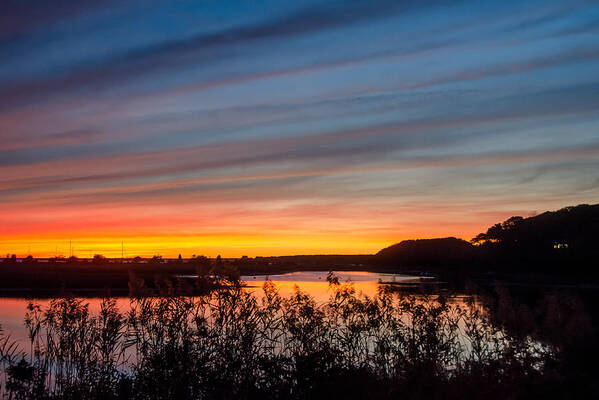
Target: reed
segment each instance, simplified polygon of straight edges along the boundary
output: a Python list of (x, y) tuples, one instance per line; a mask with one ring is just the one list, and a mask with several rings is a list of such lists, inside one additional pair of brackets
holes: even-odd
[[(182, 287), (167, 285), (159, 296), (141, 295), (138, 281), (127, 310), (119, 310), (114, 299), (108, 297), (103, 300), (99, 312), (91, 314), (84, 300), (67, 296), (54, 300), (45, 309), (31, 302), (24, 319), (29, 335), (29, 349), (20, 349), (5, 335), (0, 340), (0, 357), (3, 395), (10, 399), (224, 399), (232, 398), (289, 399), (344, 397), (351, 398), (393, 398), (400, 396), (411, 398), (517, 398), (565, 390), (571, 371), (564, 371), (572, 340), (542, 340), (533, 329), (515, 331), (472, 297), (458, 301), (450, 296), (398, 294), (382, 286), (376, 296), (369, 297), (357, 294), (351, 284), (340, 284), (336, 277), (329, 275), (330, 299), (321, 305), (297, 287), (293, 296), (282, 297), (272, 282), (265, 282), (261, 296), (252, 295), (236, 280), (222, 277), (210, 282), (210, 289), (202, 296), (181, 295)], [(560, 323), (553, 318), (550, 322), (556, 332)]]

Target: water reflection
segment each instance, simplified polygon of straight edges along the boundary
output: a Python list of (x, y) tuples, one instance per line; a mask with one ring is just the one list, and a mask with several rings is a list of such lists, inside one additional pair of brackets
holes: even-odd
[[(327, 301), (331, 293), (327, 279), (328, 272), (322, 271), (300, 271), (285, 274), (273, 275), (254, 275), (242, 276), (241, 280), (247, 283), (246, 290), (261, 298), (263, 294), (262, 287), (265, 281), (270, 281), (275, 284), (281, 296), (288, 297), (295, 292), (296, 286), (320, 303)], [(376, 273), (361, 271), (333, 271), (341, 283), (351, 283), (355, 289), (356, 293), (371, 296), (376, 295), (380, 282), (417, 282), (421, 277), (386, 273)], [(23, 324), (25, 312), (30, 299), (23, 297), (15, 297), (13, 298), (0, 298), (0, 323), (6, 335), (10, 334), (13, 339), (20, 343), (27, 343), (27, 332)], [(101, 297), (87, 297), (84, 302), (89, 304), (89, 311), (93, 314), (100, 310)], [(128, 296), (116, 297), (117, 307), (122, 311), (126, 311), (130, 306), (130, 300)], [(40, 305), (44, 310), (48, 306), (51, 300), (34, 298), (35, 303)]]
[[(329, 285), (326, 279), (329, 272), (319, 271), (301, 271), (292, 273), (277, 275), (266, 275), (242, 276), (242, 278), (247, 284), (248, 290), (260, 295), (264, 282), (268, 280), (274, 283), (282, 296), (286, 297), (294, 293), (296, 286), (311, 296), (318, 302), (323, 302), (329, 299), (330, 291)], [(355, 289), (357, 294), (361, 293), (368, 296), (374, 296), (377, 292), (379, 286), (379, 282), (411, 282), (418, 281), (419, 277), (405, 275), (385, 273), (376, 273), (361, 271), (334, 271), (335, 276), (338, 278), (340, 283), (351, 283)]]

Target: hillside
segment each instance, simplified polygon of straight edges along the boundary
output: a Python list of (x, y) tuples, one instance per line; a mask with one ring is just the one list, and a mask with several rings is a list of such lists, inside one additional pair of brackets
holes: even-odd
[(584, 251), (596, 248), (597, 234), (599, 230), (599, 204), (591, 205), (584, 204), (576, 206), (566, 207), (556, 211), (548, 211), (533, 217), (525, 218), (517, 216), (512, 217), (502, 223), (493, 225), (486, 232), (474, 237), (473, 242), (481, 244), (499, 244), (505, 247), (533, 248), (537, 250), (547, 250), (555, 248)]
[(566, 207), (556, 211), (549, 211), (530, 217), (513, 216), (503, 222), (492, 226), (472, 239), (471, 243), (454, 237), (434, 239), (406, 240), (379, 251), (375, 256), (378, 263), (387, 267), (400, 270), (419, 270), (440, 271), (455, 270), (475, 272), (506, 272), (522, 274), (526, 273), (562, 275), (576, 275), (596, 276), (599, 259), (599, 247), (597, 243), (599, 224), (599, 204), (591, 205), (582, 205)]
[(426, 267), (431, 268), (445, 266), (453, 266), (459, 264), (472, 263), (475, 257), (476, 249), (472, 244), (464, 240), (453, 237), (446, 238), (406, 240), (383, 249), (376, 254), (377, 260), (390, 266), (405, 268), (419, 268)]

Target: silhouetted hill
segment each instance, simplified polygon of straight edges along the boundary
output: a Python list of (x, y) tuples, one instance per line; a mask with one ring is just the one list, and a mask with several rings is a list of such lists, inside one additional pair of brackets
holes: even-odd
[(464, 240), (453, 237), (446, 238), (406, 240), (381, 250), (376, 255), (379, 262), (392, 267), (397, 267), (401, 269), (411, 268), (415, 268), (419, 269), (424, 268), (434, 269), (446, 266), (455, 266), (461, 264), (472, 264), (475, 257), (476, 249), (472, 244)]
[(495, 268), (500, 265), (505, 269), (554, 273), (586, 272), (596, 274), (595, 268), (599, 263), (599, 249), (597, 242), (599, 227), (599, 204), (591, 205), (584, 204), (576, 206), (566, 207), (556, 211), (548, 211), (536, 216), (525, 218), (518, 216), (512, 217), (501, 223), (495, 224), (484, 233), (477, 235), (472, 241), (478, 244), (486, 262), (491, 266)]
[(518, 216), (512, 217), (502, 223), (494, 225), (488, 229), (486, 233), (482, 233), (473, 239), (474, 242), (485, 244), (496, 243), (509, 247), (522, 247), (533, 248), (537, 250), (545, 250), (555, 248), (575, 250), (587, 250), (596, 247), (597, 234), (599, 230), (599, 204), (589, 205), (585, 204), (563, 208), (557, 211), (548, 211), (536, 216), (525, 218)]
[(584, 204), (547, 212), (530, 217), (513, 216), (503, 222), (494, 225), (472, 239), (472, 243), (452, 237), (448, 238), (415, 240), (407, 240), (379, 251), (375, 257), (376, 263), (380, 266), (399, 271), (416, 271), (449, 272), (471, 277), (490, 273), (495, 279), (525, 279), (538, 278), (542, 275), (551, 277), (555, 280), (571, 279), (577, 281), (584, 279), (599, 279), (599, 247), (597, 243), (599, 227), (599, 204), (591, 205)]

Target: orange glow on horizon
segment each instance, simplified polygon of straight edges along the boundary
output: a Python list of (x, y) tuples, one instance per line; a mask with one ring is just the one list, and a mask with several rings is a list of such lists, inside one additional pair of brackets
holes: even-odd
[(101, 254), (110, 257), (121, 257), (122, 243), (125, 257), (162, 255), (167, 258), (175, 258), (180, 254), (186, 258), (195, 254), (213, 257), (220, 255), (224, 257), (304, 255), (309, 254), (374, 254), (383, 248), (406, 239), (411, 239), (416, 237), (401, 238), (397, 237), (336, 237), (292, 235), (288, 236), (268, 235), (163, 235), (147, 236), (107, 235), (73, 236), (63, 235), (59, 237), (51, 235), (22, 235), (18, 237), (0, 237), (0, 254), (15, 254), (19, 257), (24, 257), (30, 254), (34, 257), (41, 258), (60, 256), (68, 257), (71, 253), (79, 258), (89, 258), (96, 254)]
[[(219, 201), (215, 199), (188, 196), (184, 202), (134, 202), (65, 204), (56, 200), (14, 202), (3, 210), (0, 235), (0, 255), (15, 254), (19, 257), (32, 256), (40, 258), (73, 255), (84, 258), (99, 254), (109, 257), (121, 257), (121, 243), (123, 243), (125, 257), (162, 255), (167, 258), (196, 255), (234, 257), (276, 256), (306, 254), (373, 254), (388, 246), (406, 239), (429, 238), (454, 236), (468, 240), (494, 223), (513, 215), (513, 211), (472, 212), (470, 207), (441, 204), (415, 204), (399, 205), (395, 202), (345, 201), (314, 201), (307, 199), (281, 199), (263, 200), (239, 199)], [(97, 196), (91, 195), (85, 199), (97, 200)]]

